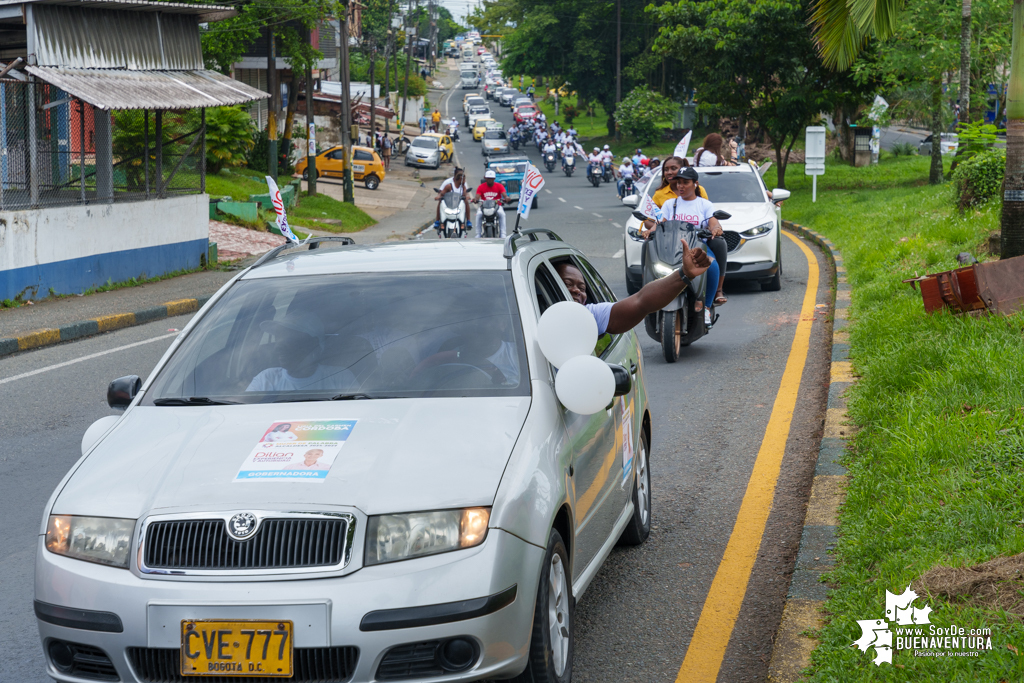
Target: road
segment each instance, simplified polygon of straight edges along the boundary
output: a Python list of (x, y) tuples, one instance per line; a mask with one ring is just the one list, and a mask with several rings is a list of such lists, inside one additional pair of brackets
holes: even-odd
[[(652, 472), (653, 528), (649, 542), (638, 548), (616, 549), (578, 604), (574, 677), (577, 683), (624, 681), (675, 682), (702, 611), (719, 609), (716, 594), (705, 604), (735, 523), (774, 406), (808, 287), (809, 260), (793, 241), (783, 237), (784, 289), (771, 294), (749, 285), (726, 286), (730, 299), (711, 335), (686, 349), (677, 364), (665, 364), (657, 345), (638, 329), (644, 352), (646, 381), (653, 414)], [(0, 428), (7, 444), (0, 458), (0, 512), (6, 522), (0, 529), (0, 639), (8, 650), (0, 662), (0, 682), (34, 683), (47, 680), (31, 605), (33, 560), (42, 513), (49, 495), (78, 456), (81, 436), (91, 422), (112, 412), (105, 405), (105, 386), (111, 378), (129, 374), (147, 375), (187, 319), (182, 316), (0, 360)], [(819, 306), (774, 499), (763, 537), (749, 551), (757, 555), (734, 627), (710, 633), (726, 646), (717, 680), (728, 683), (765, 681), (773, 636), (778, 623), (795, 558), (824, 414), (829, 349), (823, 308)], [(572, 178), (550, 173), (528, 227), (549, 227), (588, 254), (620, 298), (626, 295), (621, 251), (626, 210), (609, 184), (593, 189), (579, 172)], [(457, 152), (473, 184), (483, 177), (479, 145), (465, 134)], [(815, 304), (826, 303), (829, 268), (815, 251), (819, 274)], [(452, 111), (461, 114), (461, 91), (450, 97)], [(509, 111), (493, 105), (499, 119), (510, 123)], [(539, 154), (531, 147), (530, 156), (539, 164)]]

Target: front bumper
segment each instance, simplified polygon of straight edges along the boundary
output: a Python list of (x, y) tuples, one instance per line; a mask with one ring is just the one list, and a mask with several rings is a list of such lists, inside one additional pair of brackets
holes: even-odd
[(436, 157), (428, 158), (425, 160), (420, 160), (414, 157), (406, 156), (405, 163), (410, 166), (425, 168), (435, 168), (439, 166), (440, 162)]
[(778, 263), (774, 261), (770, 261), (749, 263), (743, 263), (730, 261), (727, 265), (726, 274), (728, 280), (760, 280), (773, 277), (778, 271), (779, 267)]
[[(528, 654), (535, 599), (544, 550), (498, 529), (491, 529), (481, 547), (362, 569), (347, 575), (320, 579), (228, 582), (174, 578), (142, 578), (133, 572), (70, 559), (46, 551), (40, 536), (35, 572), (35, 600), (48, 605), (115, 614), (123, 624), (122, 632), (87, 630), (36, 619), (43, 644), (51, 638), (94, 647), (107, 653), (122, 682), (143, 682), (132, 667), (128, 649), (177, 650), (180, 645), (180, 623), (182, 619), (293, 620), (295, 650), (345, 646), (359, 648), (351, 683), (374, 681), (384, 654), (394, 646), (464, 635), (477, 642), (480, 656), (467, 671), (416, 680), (467, 681), (490, 677), (509, 678), (521, 672)], [(91, 679), (62, 674), (48, 661), (47, 674), (60, 681), (87, 683)], [(494, 611), (476, 617), (487, 597)], [(510, 587), (516, 586), (515, 598), (508, 604)], [(450, 606), (450, 602), (471, 601), (463, 606)]]

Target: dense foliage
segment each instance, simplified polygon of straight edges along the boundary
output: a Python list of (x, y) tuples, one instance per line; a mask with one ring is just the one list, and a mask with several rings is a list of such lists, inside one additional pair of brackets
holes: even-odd
[(246, 163), (246, 154), (254, 145), (253, 135), (254, 123), (248, 112), (241, 105), (208, 109), (206, 113), (206, 165), (208, 174), (217, 174), (223, 167), (237, 167)]
[(1005, 149), (990, 149), (979, 153), (960, 163), (952, 174), (958, 206), (962, 210), (982, 203), (998, 195), (1003, 182), (1006, 160)]
[(614, 114), (615, 119), (621, 127), (622, 132), (633, 137), (637, 143), (647, 145), (658, 139), (659, 135), (658, 122), (670, 116), (675, 109), (675, 105), (668, 99), (644, 86), (639, 86), (634, 89), (620, 103)]

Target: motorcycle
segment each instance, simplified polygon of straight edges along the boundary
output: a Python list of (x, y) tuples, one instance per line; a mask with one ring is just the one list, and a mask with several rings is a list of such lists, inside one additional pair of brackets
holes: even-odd
[(513, 150), (518, 150), (520, 143), (521, 138), (520, 134), (516, 128), (513, 128), (509, 135), (509, 143)]
[(449, 125), (448, 130), (448, 134), (455, 142), (459, 142), (460, 140), (458, 131), (458, 127), (453, 125)]
[(481, 203), (481, 233), (483, 238), (495, 238), (500, 237), (500, 227), (498, 213), (499, 203), (495, 200), (483, 200)]
[(566, 176), (567, 177), (571, 177), (574, 170), (575, 160), (575, 155), (570, 155), (563, 158), (563, 170)]
[(543, 156), (544, 163), (549, 173), (553, 171), (555, 167), (557, 158), (555, 151), (544, 152), (544, 158)]
[(634, 193), (634, 179), (631, 177), (624, 177), (623, 180), (622, 190), (619, 198), (626, 197)]
[[(666, 362), (673, 363), (678, 359), (682, 347), (689, 345), (708, 333), (718, 318), (713, 305), (710, 309), (710, 324), (707, 324), (703, 312), (707, 283), (707, 271), (693, 280), (683, 292), (660, 311), (650, 314), (645, 319), (645, 328), (648, 335), (654, 340), (661, 343)], [(702, 240), (711, 238), (711, 231), (686, 222), (672, 220), (658, 223), (652, 236), (643, 242), (642, 255), (643, 285), (659, 279), (679, 269), (682, 263), (682, 251), (681, 240), (685, 239), (689, 249), (708, 249)], [(719, 210), (712, 215), (719, 220), (725, 220), (731, 217), (730, 213)], [(643, 240), (635, 228), (629, 228), (629, 234), (633, 239)], [(646, 218), (640, 211), (634, 211), (632, 215), (642, 221)]]
[(602, 180), (602, 175), (601, 164), (598, 162), (589, 162), (588, 166), (587, 175), (588, 180), (592, 183), (594, 187), (599, 187)]
[(614, 175), (613, 168), (611, 160), (605, 160), (602, 164), (602, 178), (604, 182), (610, 182), (614, 179)]
[(465, 219), (466, 213), (466, 204), (463, 194), (459, 192), (447, 191), (441, 200), (441, 225), (438, 231), (439, 238), (460, 238), (466, 235)]

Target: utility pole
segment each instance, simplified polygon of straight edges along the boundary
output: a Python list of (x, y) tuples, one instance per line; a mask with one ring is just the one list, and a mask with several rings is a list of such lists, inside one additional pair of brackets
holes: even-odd
[[(621, 102), (621, 0), (616, 0), (616, 101), (616, 110)], [(615, 137), (616, 141), (621, 141), (621, 135), (618, 121), (615, 122)]]
[(408, 100), (408, 86), (412, 54), (412, 39), (414, 34), (411, 22), (411, 17), (413, 6), (413, 0), (409, 0), (409, 11), (405, 17), (407, 57), (404, 84), (401, 120), (399, 124), (399, 130), (403, 132), (406, 121), (406, 115)]
[(267, 55), (267, 84), (270, 95), (268, 102), (268, 175), (276, 180), (278, 173), (278, 158), (277, 138), (278, 134), (277, 115), (280, 108), (279, 104), (280, 90), (277, 81), (275, 36), (272, 28), (268, 26), (267, 31), (268, 44)]
[[(312, 63), (306, 65), (305, 73), (306, 89), (306, 118), (307, 140), (307, 194), (314, 197), (317, 193), (317, 175), (315, 147), (315, 133), (313, 93)], [(310, 31), (310, 39), (312, 34)]]
[(369, 83), (370, 87), (370, 132), (371, 138), (375, 143), (376, 139), (376, 125), (375, 107), (376, 103), (375, 92), (375, 71), (376, 49), (376, 42), (375, 37), (371, 31), (368, 37), (370, 44)]
[(341, 117), (342, 139), (346, 164), (343, 177), (343, 197), (345, 202), (354, 204), (353, 171), (351, 129), (352, 125), (350, 95), (349, 56), (349, 32), (348, 25), (349, 3), (342, 4), (343, 14), (339, 19), (339, 23), (341, 38), (340, 61), (341, 101)]

